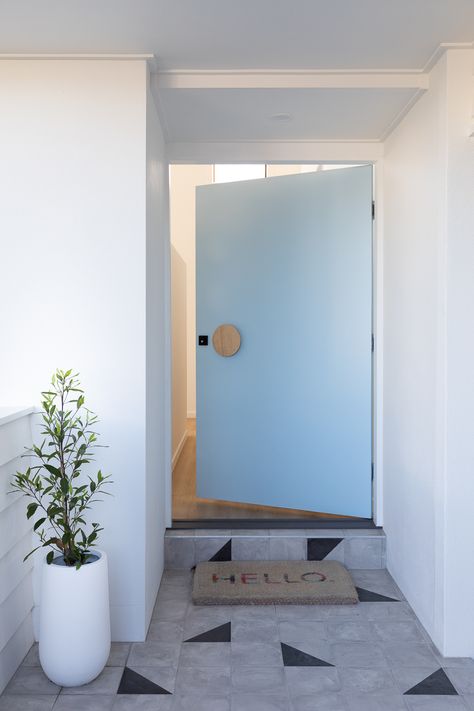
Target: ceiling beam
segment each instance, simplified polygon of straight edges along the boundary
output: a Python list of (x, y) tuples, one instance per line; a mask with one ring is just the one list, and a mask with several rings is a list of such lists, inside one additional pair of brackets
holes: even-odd
[(377, 141), (252, 141), (206, 142), (198, 141), (196, 142), (171, 142), (167, 144), (167, 155), (171, 163), (295, 163), (347, 163), (376, 162), (383, 157), (384, 145)]
[(429, 74), (421, 72), (318, 72), (293, 71), (289, 72), (225, 71), (162, 71), (154, 75), (154, 81), (157, 89), (408, 89), (427, 90), (429, 86)]

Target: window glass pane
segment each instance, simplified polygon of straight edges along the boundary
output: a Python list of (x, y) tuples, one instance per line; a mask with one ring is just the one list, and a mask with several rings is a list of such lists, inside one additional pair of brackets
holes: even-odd
[(216, 164), (214, 167), (214, 183), (232, 182), (236, 181), (257, 179), (265, 177), (265, 164)]

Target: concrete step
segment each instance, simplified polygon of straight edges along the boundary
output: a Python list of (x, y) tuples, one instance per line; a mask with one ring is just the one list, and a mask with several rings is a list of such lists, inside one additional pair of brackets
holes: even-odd
[(263, 529), (259, 530), (229, 529), (167, 529), (165, 537), (165, 567), (169, 569), (189, 569), (197, 563), (212, 560), (216, 555), (218, 560), (336, 560), (342, 563), (349, 569), (384, 569), (386, 561), (386, 538), (382, 529), (309, 529)]

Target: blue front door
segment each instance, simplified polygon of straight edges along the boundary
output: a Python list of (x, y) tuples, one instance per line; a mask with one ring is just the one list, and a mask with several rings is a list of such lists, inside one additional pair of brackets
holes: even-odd
[[(208, 337), (208, 346), (197, 347), (197, 493), (200, 497), (371, 518), (372, 350), (372, 166), (359, 167), (199, 187), (196, 194), (197, 332)], [(233, 357), (222, 357), (212, 347), (212, 334), (220, 324), (235, 324), (241, 335), (241, 347)]]

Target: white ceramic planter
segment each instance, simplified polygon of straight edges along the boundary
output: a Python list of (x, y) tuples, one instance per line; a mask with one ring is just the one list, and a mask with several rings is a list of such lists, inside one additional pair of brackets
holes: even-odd
[(40, 615), (39, 644), (39, 653), (41, 665), (47, 677), (57, 685), (68, 687), (86, 684), (98, 676), (106, 664), (110, 651), (110, 622), (107, 557), (105, 553), (95, 550), (93, 554), (100, 556), (98, 560), (82, 566), (79, 570), (55, 564), (43, 564)]

